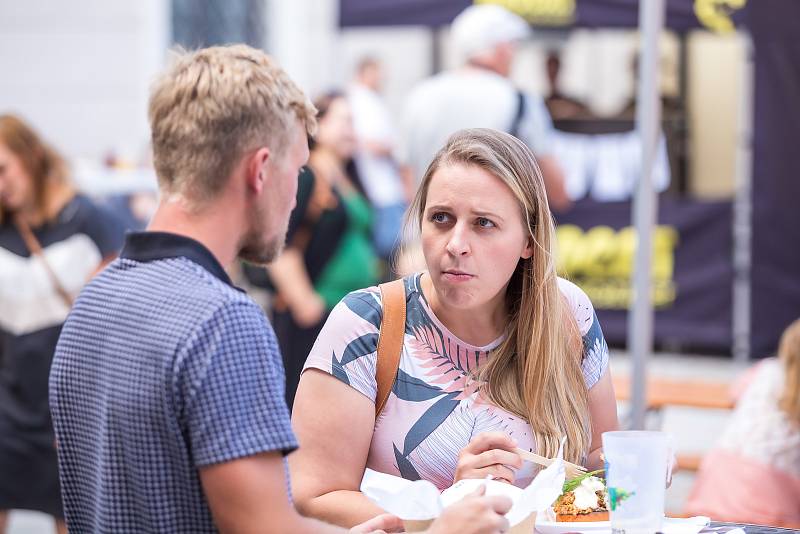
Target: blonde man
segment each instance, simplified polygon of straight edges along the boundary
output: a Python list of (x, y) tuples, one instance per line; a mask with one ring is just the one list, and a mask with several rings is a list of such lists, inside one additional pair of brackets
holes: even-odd
[[(284, 398), (284, 377), (274, 333), (257, 304), (234, 286), (223, 268), (239, 258), (264, 265), (280, 251), (296, 193), (298, 172), (308, 157), (307, 135), (315, 129), (315, 109), (287, 75), (266, 54), (242, 45), (206, 49), (182, 55), (154, 86), (149, 107), (155, 165), (161, 191), (161, 202), (146, 232), (130, 234), (120, 257), (92, 281), (81, 294), (62, 331), (50, 376), (50, 402), (55, 426), (67, 525), (76, 532), (341, 532), (338, 528), (300, 517), (290, 501), (283, 457), (297, 447)], [(475, 496), (466, 505), (478, 523), (498, 522), (509, 503)], [(358, 532), (398, 527), (398, 519), (385, 515), (353, 529)]]

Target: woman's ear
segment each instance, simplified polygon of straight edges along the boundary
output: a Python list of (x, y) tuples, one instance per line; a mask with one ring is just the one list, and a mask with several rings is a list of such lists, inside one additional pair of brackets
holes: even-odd
[(526, 242), (526, 246), (523, 250), (520, 256), (521, 256), (522, 259), (529, 259), (532, 257), (533, 253), (533, 247), (531, 238), (527, 238)]

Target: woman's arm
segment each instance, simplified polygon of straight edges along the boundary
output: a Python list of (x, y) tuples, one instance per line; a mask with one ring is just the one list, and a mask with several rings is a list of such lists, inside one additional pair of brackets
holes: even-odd
[(359, 491), (373, 434), (375, 406), (370, 399), (333, 376), (316, 369), (308, 369), (301, 377), (294, 403), (292, 425), (300, 445), (299, 449), (289, 456), (293, 495), (298, 510), (304, 515), (349, 528), (385, 512)]
[(610, 367), (606, 367), (599, 381), (589, 390), (588, 399), (592, 433), (591, 443), (586, 463), (586, 467), (591, 470), (601, 469), (605, 466), (601, 457), (602, 447), (602, 432), (619, 430), (616, 400)]
[(325, 312), (325, 304), (322, 298), (315, 291), (305, 266), (302, 253), (294, 247), (287, 247), (279, 257), (271, 264), (267, 268), (274, 285), (286, 303), (296, 323), (302, 327), (309, 327), (319, 322)]

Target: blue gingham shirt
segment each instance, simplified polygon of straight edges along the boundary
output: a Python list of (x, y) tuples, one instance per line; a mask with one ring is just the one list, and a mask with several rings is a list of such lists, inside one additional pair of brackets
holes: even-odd
[(50, 375), (50, 404), (56, 433), (65, 515), (71, 532), (216, 532), (200, 482), (198, 468), (268, 451), (289, 452), (297, 447), (284, 398), (284, 374), (275, 335), (260, 308), (233, 284), (211, 253), (197, 241), (173, 234), (150, 232), (130, 234), (121, 256), (84, 288), (65, 324), (56, 351)]

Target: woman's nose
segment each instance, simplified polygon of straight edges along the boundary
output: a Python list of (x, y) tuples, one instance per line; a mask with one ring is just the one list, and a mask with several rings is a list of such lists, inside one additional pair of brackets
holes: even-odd
[(449, 238), (447, 245), (447, 250), (449, 254), (456, 256), (462, 256), (468, 254), (470, 250), (468, 239), (466, 233), (466, 231), (457, 226), (453, 230)]

